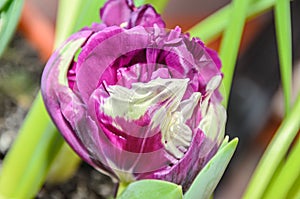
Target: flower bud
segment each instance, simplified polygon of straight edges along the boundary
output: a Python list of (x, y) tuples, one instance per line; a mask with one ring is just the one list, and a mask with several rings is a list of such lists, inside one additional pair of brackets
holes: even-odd
[(224, 136), (224, 128), (227, 114), (221, 104), (221, 97), (218, 90), (222, 79), (221, 64), (217, 55), (213, 50), (209, 49), (197, 38), (190, 38), (188, 34), (182, 34), (179, 26), (172, 30), (166, 30), (164, 22), (150, 5), (146, 5), (136, 8), (130, 0), (109, 0), (100, 11), (103, 23), (93, 25), (74, 34), (59, 48), (52, 55), (45, 68), (42, 79), (42, 92), (45, 104), (53, 120), (65, 139), (81, 158), (97, 169), (109, 175), (117, 181), (129, 182), (141, 179), (159, 179), (173, 182), (182, 186), (186, 191), (195, 177), (216, 152)]

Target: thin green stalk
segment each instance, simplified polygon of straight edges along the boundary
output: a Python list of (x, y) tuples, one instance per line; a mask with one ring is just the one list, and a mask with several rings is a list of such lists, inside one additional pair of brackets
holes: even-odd
[(223, 86), (221, 90), (224, 98), (223, 103), (226, 108), (228, 103), (230, 93), (232, 80), (234, 72), (239, 49), (240, 43), (242, 37), (246, 16), (247, 10), (250, 0), (242, 0), (244, 1), (237, 0), (233, 0), (231, 4), (232, 4), (231, 14), (230, 19), (228, 26), (225, 30), (221, 44), (220, 49), (220, 57), (222, 61), (222, 72), (224, 73)]
[[(188, 31), (192, 36), (196, 36), (206, 43), (208, 43), (212, 41), (216, 38), (221, 35), (221, 34), (228, 25), (230, 23), (229, 18), (232, 11), (231, 4), (227, 4), (229, 5), (225, 6), (206, 18), (196, 25), (189, 30)], [(252, 0), (247, 10), (247, 18), (251, 19), (252, 18), (271, 9), (274, 4), (275, 4), (275, 0), (259, 0), (254, 1)]]
[(121, 182), (118, 184), (117, 196), (115, 197), (118, 198), (127, 187), (128, 187), (129, 183), (125, 183)]
[(300, 111), (300, 93), (296, 102), (291, 112), (284, 120), (267, 148), (256, 169), (249, 184), (245, 193), (243, 197), (245, 199), (257, 199), (261, 198), (265, 191), (276, 169), (284, 157), (288, 150), (300, 127), (300, 119), (299, 115)]
[(52, 162), (63, 143), (63, 139), (58, 133), (52, 123), (49, 123), (49, 117), (42, 102), (42, 98), (39, 93), (32, 107), (25, 120), (24, 124), (20, 130), (18, 137), (4, 160), (0, 176), (0, 198), (32, 198), (38, 191), (42, 185)]
[(285, 163), (281, 169), (279, 174), (276, 179), (272, 180), (270, 188), (267, 191), (264, 198), (266, 199), (281, 198), (288, 198), (287, 196), (289, 191), (293, 186), (296, 181), (298, 176), (300, 176), (300, 160), (299, 156), (300, 152), (300, 140), (299, 138), (296, 144), (293, 148)]
[(280, 65), (282, 84), (284, 95), (285, 111), (287, 115), (290, 111), (291, 101), (292, 69), (292, 53), (291, 24), (290, 1), (284, 0), (277, 0), (275, 6), (275, 19), (276, 31), (278, 50)]

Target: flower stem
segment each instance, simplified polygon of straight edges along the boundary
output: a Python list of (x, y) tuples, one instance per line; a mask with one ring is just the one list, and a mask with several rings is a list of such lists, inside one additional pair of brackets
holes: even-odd
[(248, 9), (250, 0), (238, 1), (240, 0), (233, 0), (231, 4), (231, 8), (230, 21), (227, 28), (225, 29), (223, 37), (220, 48), (220, 57), (222, 61), (222, 71), (224, 74), (223, 84), (223, 89), (220, 90), (224, 98), (223, 104), (226, 108), (228, 104), (232, 81), (239, 49), (240, 43), (242, 36)]
[(129, 184), (124, 182), (120, 182), (118, 185), (117, 196), (116, 198), (118, 198), (121, 194), (127, 187)]
[(300, 94), (299, 94), (296, 102), (292, 109), (290, 114), (285, 118), (274, 137), (262, 157), (255, 171), (244, 195), (242, 199), (258, 199), (262, 197), (266, 190), (266, 189), (270, 182), (278, 166), (285, 156), (300, 127), (300, 119), (299, 115), (300, 109)]

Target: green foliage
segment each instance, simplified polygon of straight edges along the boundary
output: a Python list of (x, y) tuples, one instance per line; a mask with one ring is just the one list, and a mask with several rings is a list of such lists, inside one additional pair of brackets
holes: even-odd
[(144, 4), (150, 4), (155, 8), (158, 13), (163, 13), (163, 12), (169, 1), (170, 0), (136, 0), (134, 1), (136, 6), (140, 6)]
[(119, 199), (170, 199), (181, 199), (183, 198), (181, 186), (176, 185), (176, 184), (164, 181), (156, 180), (141, 180), (132, 183), (128, 185), (126, 189), (116, 198)]
[(239, 50), (240, 42), (242, 37), (244, 25), (245, 23), (247, 10), (250, 0), (245, 0), (241, 1), (237, 0), (233, 0), (230, 21), (227, 28), (225, 30), (222, 40), (220, 48), (220, 57), (223, 65), (222, 70), (224, 74), (223, 85), (225, 86), (221, 89), (224, 99), (224, 104), (226, 108), (228, 103), (231, 87), (231, 85), (235, 68), (237, 58)]
[[(56, 163), (55, 167), (57, 171), (52, 171), (52, 181), (55, 181), (54, 175), (60, 176), (59, 172), (63, 170), (62, 167), (73, 167), (78, 165), (78, 157), (70, 155), (65, 156), (65, 159), (68, 159), (67, 165), (58, 165), (66, 162), (59, 162), (53, 161), (56, 157), (60, 150), (65, 148), (63, 139), (54, 126), (47, 113), (39, 93), (23, 125), (15, 142), (4, 160), (0, 176), (0, 198), (33, 198), (44, 182), (53, 162)], [(60, 43), (65, 39), (73, 32), (84, 26), (90, 25), (92, 21), (99, 21), (99, 9), (101, 6), (101, 1), (95, 0), (84, 1), (80, 0), (61, 0), (60, 5), (57, 24), (56, 45)], [(19, 8), (21, 1), (13, 1), (14, 10), (9, 10), (8, 14), (14, 11), (18, 14), (16, 8)], [(12, 16), (12, 19), (17, 21), (16, 16)], [(93, 9), (87, 9), (91, 7)]]
[(278, 49), (279, 53), (280, 69), (281, 73), (282, 85), (284, 93), (284, 98), (286, 115), (290, 112), (291, 100), (291, 93), (292, 87), (291, 89), (292, 73), (292, 48), (291, 29), (290, 2), (286, 0), (277, 0), (275, 6), (275, 20), (277, 40)]
[(228, 143), (228, 137), (226, 137), (223, 142), (220, 148), (216, 154), (206, 165), (200, 172), (187, 192), (185, 193), (184, 198), (187, 199), (194, 199), (196, 198), (207, 199), (211, 196), (213, 192), (220, 180), (227, 166), (230, 161), (233, 154), (236, 148), (238, 143), (238, 139), (236, 138), (232, 140), (232, 141)]
[(296, 181), (300, 176), (300, 160), (299, 156), (300, 152), (300, 139), (298, 139), (298, 141), (295, 145), (291, 151), (284, 164), (280, 170), (279, 174), (274, 178), (272, 180), (269, 187), (266, 192), (264, 198), (268, 199), (279, 198), (289, 198), (288, 195), (289, 192), (292, 188)]
[(274, 174), (277, 168), (280, 163), (284, 158), (291, 144), (297, 133), (300, 128), (300, 119), (299, 115), (300, 109), (300, 93), (298, 98), (290, 114), (286, 117), (269, 145), (263, 155), (255, 171), (248, 187), (244, 196), (244, 199), (258, 199), (262, 197)]
[(23, 4), (23, 0), (1, 0), (0, 3), (0, 53), (0, 58), (3, 53), (14, 32), (18, 22), (21, 12)]
[(49, 122), (49, 117), (42, 102), (41, 95), (38, 95), (20, 131), (17, 139), (7, 155), (3, 163), (0, 178), (0, 198), (32, 198), (38, 192), (44, 181), (46, 176), (45, 174), (49, 169), (52, 162), (63, 143), (63, 139), (56, 131), (54, 125)]

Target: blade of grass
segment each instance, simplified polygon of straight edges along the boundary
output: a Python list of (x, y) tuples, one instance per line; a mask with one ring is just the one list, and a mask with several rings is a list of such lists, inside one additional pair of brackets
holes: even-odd
[(230, 92), (231, 88), (231, 84), (235, 68), (239, 48), (245, 22), (247, 10), (250, 0), (245, 0), (241, 1), (237, 0), (233, 0), (231, 4), (232, 4), (230, 20), (228, 26), (225, 30), (221, 44), (220, 49), (220, 57), (223, 65), (222, 70), (224, 74), (223, 84), (223, 88), (221, 90), (224, 98), (223, 103), (226, 108), (227, 106)]
[(245, 193), (243, 197), (245, 199), (257, 199), (261, 198), (265, 191), (277, 167), (280, 163), (284, 157), (288, 150), (300, 127), (300, 119), (299, 115), (300, 109), (300, 95), (299, 95), (293, 108), (290, 113), (284, 120), (264, 153), (254, 173)]
[[(196, 25), (189, 30), (188, 31), (192, 36), (196, 36), (206, 43), (208, 43), (220, 36), (224, 29), (228, 26), (229, 22), (229, 19), (231, 11), (232, 11), (231, 4), (227, 4), (229, 5), (225, 6), (206, 18)], [(251, 19), (252, 18), (271, 9), (274, 4), (275, 4), (275, 0), (264, 0), (254, 1), (252, 0), (247, 11), (247, 18)]]
[(150, 4), (155, 8), (158, 13), (162, 14), (169, 1), (170, 0), (135, 0), (135, 2), (134, 0), (135, 4), (137, 7), (142, 5), (145, 4)]
[(18, 23), (21, 12), (23, 5), (24, 0), (19, 0), (5, 1), (1, 0), (0, 5), (0, 54), (0, 58), (3, 53), (15, 30)]
[(290, 2), (286, 0), (277, 0), (275, 6), (275, 19), (276, 31), (278, 50), (280, 64), (281, 78), (284, 95), (285, 111), (287, 115), (290, 111), (291, 96), (292, 66), (292, 52), (291, 25)]
[(270, 187), (267, 191), (264, 198), (268, 199), (279, 198), (288, 198), (287, 196), (289, 191), (293, 186), (297, 179), (297, 178), (300, 174), (300, 160), (299, 156), (300, 152), (300, 140), (299, 138), (296, 144), (293, 148), (288, 157), (279, 174), (276, 179), (274, 179), (271, 183)]

